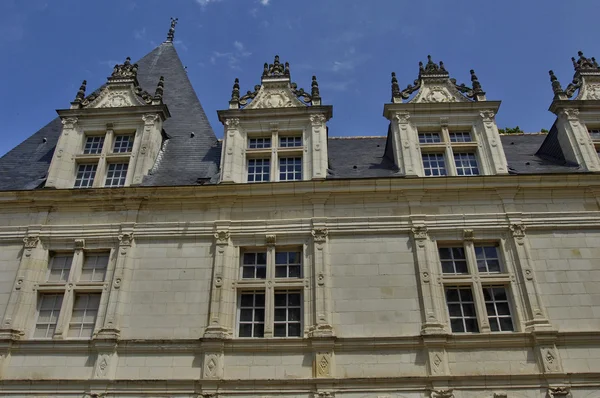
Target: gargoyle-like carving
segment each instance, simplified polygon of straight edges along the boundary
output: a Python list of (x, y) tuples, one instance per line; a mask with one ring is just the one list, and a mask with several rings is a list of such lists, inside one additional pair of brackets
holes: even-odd
[(570, 396), (570, 388), (565, 386), (559, 386), (557, 387), (549, 387), (547, 393), (548, 397), (551, 398), (561, 398)]
[(85, 247), (85, 239), (75, 239), (74, 244), (75, 251), (76, 250), (83, 250)]
[(412, 227), (412, 231), (414, 239), (419, 240), (424, 240), (428, 238), (428, 231), (427, 227), (423, 226)]
[(431, 398), (454, 398), (453, 389), (439, 389), (435, 390), (431, 390), (430, 395)]
[(272, 234), (268, 234), (270, 235), (266, 235), (265, 240), (266, 245), (268, 246), (272, 246), (276, 244), (276, 235)]
[(317, 242), (321, 243), (326, 242), (326, 241), (328, 234), (328, 230), (325, 228), (316, 228), (311, 231), (314, 241), (315, 242)]
[(221, 230), (217, 231), (216, 231), (214, 235), (216, 242), (217, 245), (226, 245), (229, 243), (229, 239), (230, 235), (229, 231)]
[(133, 238), (133, 234), (131, 233), (123, 233), (118, 236), (120, 246), (131, 246), (131, 245)]

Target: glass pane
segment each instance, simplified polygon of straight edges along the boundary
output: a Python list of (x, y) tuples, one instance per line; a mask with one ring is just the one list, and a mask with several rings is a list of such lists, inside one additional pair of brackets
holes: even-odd
[(275, 260), (276, 258), (276, 264), (287, 264), (287, 253), (283, 252), (284, 253), (276, 253)]
[(472, 294), (471, 289), (460, 289), (460, 293), (462, 301), (473, 301), (473, 297)]
[(256, 255), (257, 259), (256, 263), (266, 265), (267, 260), (266, 257), (266, 253), (257, 253)]
[(458, 289), (447, 289), (446, 292), (446, 298), (448, 302), (454, 302), (459, 301)]
[(252, 324), (240, 324), (239, 331), (239, 336), (242, 337), (252, 337)]
[(285, 266), (279, 266), (275, 268), (275, 277), (281, 278), (282, 277), (287, 277), (287, 267)]
[(459, 317), (462, 316), (462, 313), (460, 304), (448, 304), (449, 315), (452, 317), (457, 316)]
[(504, 302), (499, 302), (501, 303), (496, 303), (496, 307), (499, 315), (510, 315), (510, 309), (508, 303)]
[(507, 300), (506, 291), (505, 289), (501, 287), (502, 288), (493, 288), (493, 290), (494, 296), (496, 300)]
[(486, 261), (484, 260), (477, 260), (477, 265), (479, 273), (480, 272), (487, 272)]
[(294, 309), (289, 309), (289, 314), (288, 312), (289, 319), (287, 320), (292, 321), (300, 321), (301, 317), (301, 312), (300, 308), (292, 308)]
[(476, 258), (478, 259), (482, 259), (484, 254), (484, 252), (483, 247), (477, 246), (473, 249), (475, 249)]
[(492, 316), (496, 315), (496, 311), (495, 307), (493, 303), (486, 303), (486, 309), (488, 316)]
[(487, 261), (489, 272), (499, 272), (501, 271), (500, 266), (500, 264), (498, 260), (489, 260)]
[(497, 318), (489, 318), (490, 326), (491, 331), (500, 331), (499, 326)]
[(262, 293), (255, 295), (255, 302), (257, 307), (264, 307), (265, 303), (265, 295)]
[(476, 315), (475, 308), (473, 304), (463, 304), (463, 309), (465, 317), (466, 316), (474, 317)]
[(264, 337), (264, 324), (255, 324), (254, 327), (254, 337)]
[(514, 331), (514, 327), (512, 321), (513, 320), (509, 317), (502, 317), (504, 318), (500, 318), (500, 323), (502, 332), (503, 331)]
[(486, 246), (488, 247), (484, 247), (485, 254), (487, 258), (496, 258), (498, 257), (496, 247), (492, 246)]
[(48, 327), (45, 325), (37, 325), (35, 330), (34, 333), (34, 337), (37, 338), (44, 338), (52, 336), (53, 332), (54, 332), (54, 328), (51, 327), (49, 332)]
[(255, 264), (255, 253), (244, 253), (243, 258), (243, 264), (247, 265), (251, 265)]
[(456, 261), (455, 264), (456, 268), (456, 272), (460, 274), (467, 274), (468, 272), (467, 264), (466, 261)]
[(253, 313), (252, 309), (241, 309), (240, 312), (240, 321), (252, 321), (253, 319)]
[(453, 262), (451, 261), (442, 261), (442, 269), (443, 273), (447, 273), (452, 274), (454, 273)]
[(291, 323), (293, 324), (288, 324), (288, 336), (293, 337), (297, 337), (301, 336), (301, 331), (300, 324), (298, 323)]
[(465, 319), (466, 329), (467, 332), (479, 332), (477, 321), (476, 319)]
[(293, 306), (300, 306), (301, 301), (300, 296), (302, 296), (298, 293), (291, 293), (289, 294), (288, 295), (288, 305)]
[(462, 319), (451, 319), (451, 328), (453, 332), (465, 332), (463, 324)]
[(275, 324), (274, 327), (274, 336), (277, 337), (286, 337), (286, 324), (284, 323), (282, 324)]
[(286, 305), (287, 300), (286, 294), (275, 294), (275, 306), (281, 307), (285, 307)]
[(290, 266), (289, 269), (289, 277), (296, 278), (302, 277), (301, 276), (301, 267), (299, 266)]
[(84, 338), (88, 338), (92, 337), (93, 333), (93, 326), (91, 325), (85, 325), (81, 328), (81, 332), (80, 337)]
[(483, 289), (483, 293), (485, 301), (492, 301), (490, 291), (490, 289), (484, 287)]
[(84, 319), (84, 311), (82, 310), (74, 310), (72, 315), (71, 322), (72, 323), (82, 323)]
[(257, 322), (264, 322), (265, 316), (264, 317), (265, 312), (264, 309), (255, 309), (254, 316), (254, 321)]
[(266, 277), (266, 267), (262, 266), (257, 266), (256, 273), (256, 278), (261, 279), (265, 279)]
[(246, 279), (250, 278), (254, 278), (254, 267), (243, 267), (242, 276), (242, 277)]
[(439, 254), (441, 259), (449, 259), (453, 258), (451, 256), (450, 249), (448, 248), (439, 248)]
[(286, 309), (275, 309), (275, 311), (274, 320), (277, 322), (282, 322), (287, 320), (287, 313)]
[(241, 297), (241, 306), (244, 307), (252, 307), (254, 303), (253, 304), (254, 295), (252, 294), (242, 294)]
[(464, 248), (460, 247), (456, 247), (458, 248), (452, 248), (452, 253), (455, 259), (465, 259), (465, 255)]

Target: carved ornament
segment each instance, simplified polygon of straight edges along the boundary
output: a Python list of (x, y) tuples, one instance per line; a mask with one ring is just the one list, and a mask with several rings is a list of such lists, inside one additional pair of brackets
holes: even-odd
[(28, 236), (24, 238), (23, 239), (25, 249), (31, 249), (36, 248), (39, 241), (39, 237), (37, 236)]
[(268, 235), (266, 235), (265, 240), (266, 245), (269, 246), (274, 246), (276, 243), (276, 235), (272, 234)]
[(524, 240), (526, 227), (524, 224), (516, 224), (516, 223), (510, 225), (510, 229), (512, 233), (512, 235), (520, 246), (524, 244)]
[(570, 388), (565, 386), (560, 386), (558, 387), (549, 387), (547, 393), (548, 397), (551, 398), (561, 398), (570, 396)]
[(118, 236), (119, 244), (121, 246), (131, 246), (133, 239), (133, 234), (131, 233), (123, 233)]
[(474, 239), (474, 231), (471, 229), (465, 229), (463, 232), (463, 239), (466, 241), (473, 241)]
[(66, 129), (74, 129), (78, 121), (79, 120), (75, 117), (69, 117), (61, 119), (61, 123), (63, 124), (63, 128)]
[(83, 250), (85, 247), (85, 239), (75, 239), (74, 244), (75, 251), (76, 250)]
[(484, 110), (480, 112), (480, 116), (484, 122), (492, 122), (494, 121), (495, 113), (491, 110)]
[(328, 230), (325, 228), (314, 228), (311, 233), (313, 237), (314, 242), (317, 242), (322, 243), (326, 242), (328, 234)]
[(560, 116), (562, 116), (569, 120), (575, 121), (578, 120), (579, 112), (579, 110), (574, 108), (568, 108), (566, 109), (562, 109), (560, 113)]
[(394, 119), (399, 123), (401, 124), (405, 124), (409, 122), (408, 121), (410, 117), (409, 113), (405, 112), (399, 112), (394, 115)]
[(230, 129), (237, 129), (239, 126), (240, 122), (239, 118), (233, 118), (225, 120), (225, 123), (229, 130)]
[(331, 372), (331, 368), (332, 354), (328, 352), (318, 352), (315, 357), (316, 377), (330, 377), (332, 376)]
[(214, 236), (217, 245), (226, 245), (229, 243), (229, 239), (230, 235), (229, 231), (221, 230), (216, 232), (215, 232)]
[(325, 123), (326, 119), (324, 115), (320, 114), (311, 114), (310, 117), (311, 125), (314, 126), (321, 126)]
[(221, 377), (222, 371), (222, 353), (211, 353), (206, 355), (204, 361), (204, 378), (211, 379), (216, 379)]
[(439, 389), (435, 390), (431, 390), (430, 394), (431, 398), (454, 398), (453, 389)]
[(154, 126), (154, 124), (158, 121), (159, 117), (159, 115), (157, 114), (146, 114), (142, 116), (142, 120), (144, 121), (144, 125), (147, 126)]
[(413, 236), (415, 240), (424, 240), (428, 239), (428, 231), (427, 227), (423, 226), (416, 226), (418, 227), (413, 227), (412, 230)]

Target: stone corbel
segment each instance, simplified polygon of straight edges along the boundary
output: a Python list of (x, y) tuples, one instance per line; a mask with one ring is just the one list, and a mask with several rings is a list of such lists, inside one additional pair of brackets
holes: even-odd
[(567, 398), (571, 397), (571, 392), (569, 387), (565, 386), (557, 386), (555, 387), (549, 387), (547, 391), (547, 398)]
[(454, 398), (453, 389), (434, 389), (430, 390), (430, 397), (433, 398)]
[(202, 375), (202, 379), (216, 380), (224, 378), (224, 342), (216, 341), (208, 343), (206, 341), (203, 345), (203, 356)]
[(276, 242), (276, 235), (272, 234), (269, 234), (265, 236), (265, 242), (266, 246), (275, 246)]
[(24, 247), (24, 253), (26, 257), (30, 257), (32, 252), (32, 250), (36, 248), (39, 242), (39, 237), (37, 236), (28, 236), (24, 238), (23, 237)]
[(117, 339), (94, 339), (92, 344), (97, 354), (94, 366), (93, 377), (95, 379), (111, 380), (115, 378), (118, 363), (117, 344)]

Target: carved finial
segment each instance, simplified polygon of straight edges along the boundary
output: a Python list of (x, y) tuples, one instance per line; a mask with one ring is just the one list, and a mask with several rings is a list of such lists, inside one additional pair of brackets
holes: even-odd
[(571, 58), (574, 69), (577, 70), (578, 66), (577, 62), (575, 57), (573, 57)]
[(565, 95), (565, 93), (560, 83), (552, 70), (550, 70), (549, 73), (553, 91), (556, 100), (557, 99)]
[(575, 60), (574, 56), (572, 60), (574, 68), (576, 72), (585, 72), (587, 71), (598, 72), (599, 67), (594, 57), (588, 59), (584, 55), (582, 51), (578, 51), (579, 60)]
[(176, 25), (178, 22), (178, 18), (171, 18), (173, 17), (170, 18), (171, 22), (170, 29), (169, 29), (166, 42), (173, 42), (175, 33), (175, 29)]
[(424, 67), (422, 62), (419, 63), (419, 71), (420, 69), (419, 75), (420, 77), (428, 75), (435, 75), (439, 77), (440, 74), (448, 74), (444, 66), (444, 63), (440, 61), (439, 64), (434, 63), (430, 54), (427, 57), (427, 63)]
[(231, 101), (239, 101), (240, 96), (239, 83), (239, 79), (237, 78), (235, 78), (233, 88), (232, 90)]
[(80, 102), (84, 101), (87, 82), (88, 81), (84, 80), (83, 81), (76, 95), (74, 102)]
[(275, 54), (274, 63), (270, 64), (265, 63), (262, 77), (279, 77), (283, 76), (288, 77), (290, 76), (289, 67), (289, 63), (281, 64), (279, 56)]
[(394, 72), (392, 72), (392, 101), (393, 99), (393, 98), (397, 98), (401, 96), (400, 89), (396, 75), (396, 73)]
[(318, 84), (316, 76), (312, 76), (311, 91), (311, 96), (313, 101), (315, 101), (315, 99), (320, 99), (320, 93)]
[(440, 70), (442, 71), (446, 71), (444, 65), (443, 61), (441, 61), (439, 62)]
[(479, 94), (484, 93), (482, 89), (482, 87), (473, 69), (470, 70), (473, 91), (475, 94)]
[(289, 77), (290, 75), (289, 66), (289, 62), (285, 62), (284, 75)]
[(125, 61), (122, 65), (116, 64), (111, 77), (116, 78), (134, 78), (137, 76), (138, 66), (137, 64), (131, 64), (131, 58), (127, 57)]
[(422, 72), (424, 71), (423, 62), (419, 61), (419, 71)]
[(265, 77), (268, 76), (269, 70), (269, 64), (265, 62), (264, 65), (263, 75), (261, 76)]
[(157, 87), (155, 91), (154, 98), (160, 100), (162, 99), (164, 91), (164, 76), (160, 76), (159, 81), (157, 85)]

